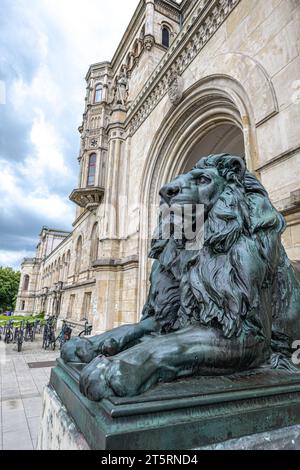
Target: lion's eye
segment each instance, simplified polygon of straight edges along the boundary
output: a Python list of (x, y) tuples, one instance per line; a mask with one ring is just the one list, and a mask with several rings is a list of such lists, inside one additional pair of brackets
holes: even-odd
[(201, 176), (197, 178), (197, 182), (200, 184), (206, 184), (210, 183), (211, 180), (208, 178), (204, 176)]

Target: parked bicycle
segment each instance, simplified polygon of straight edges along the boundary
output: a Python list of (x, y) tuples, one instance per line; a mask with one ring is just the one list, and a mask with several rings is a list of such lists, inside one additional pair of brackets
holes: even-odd
[(33, 325), (31, 322), (27, 321), (26, 324), (24, 336), (24, 340), (33, 342), (35, 337), (34, 323)]
[(56, 342), (60, 343), (59, 344), (59, 348), (61, 349), (64, 344), (71, 339), (72, 331), (72, 329), (64, 319), (63, 321), (62, 328), (57, 338), (56, 337)]
[(83, 336), (90, 336), (92, 331), (92, 325), (90, 324), (89, 323), (87, 319), (85, 322), (84, 330), (81, 331), (78, 336), (80, 337)]
[(5, 329), (5, 325), (0, 325), (0, 341), (1, 341), (3, 334), (4, 336)]
[(56, 342), (55, 332), (56, 324), (56, 317), (49, 317), (46, 322), (45, 326), (44, 327), (43, 337), (43, 341), (42, 345), (43, 349), (48, 349), (51, 347), (52, 350), (55, 350)]
[(14, 336), (14, 331), (13, 322), (11, 319), (10, 322), (9, 320), (5, 326), (4, 335), (4, 342), (8, 344), (12, 342), (13, 342)]
[(14, 334), (14, 343), (18, 344), (17, 345), (17, 351), (20, 352), (21, 352), (24, 339), (24, 322), (22, 322), (17, 326), (15, 327)]

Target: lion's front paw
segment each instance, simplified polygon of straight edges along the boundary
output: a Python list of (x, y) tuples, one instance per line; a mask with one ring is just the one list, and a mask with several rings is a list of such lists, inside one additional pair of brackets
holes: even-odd
[(89, 400), (95, 401), (99, 401), (103, 398), (114, 395), (114, 393), (109, 386), (106, 379), (107, 372), (111, 366), (111, 361), (103, 356), (98, 356), (81, 371), (80, 378), (80, 392), (84, 394)]
[(80, 391), (89, 399), (93, 401), (99, 401), (104, 398), (111, 396), (134, 396), (140, 393), (144, 385), (143, 374), (136, 365), (118, 358), (108, 358), (104, 356), (98, 356), (82, 370), (80, 377)]
[(134, 396), (140, 393), (143, 382), (143, 375), (144, 375), (137, 365), (126, 361), (126, 360), (115, 358), (111, 363), (110, 367), (107, 369), (106, 376), (107, 383), (109, 383), (110, 387), (114, 392), (118, 396)]
[(81, 362), (88, 363), (95, 357), (96, 353), (94, 347), (88, 339), (84, 338), (75, 337), (64, 344), (61, 351), (61, 356), (64, 362)]

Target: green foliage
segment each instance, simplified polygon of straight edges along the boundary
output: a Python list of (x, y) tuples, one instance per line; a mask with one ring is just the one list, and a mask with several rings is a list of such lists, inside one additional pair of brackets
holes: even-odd
[(14, 310), (17, 296), (20, 279), (20, 275), (21, 275), (19, 271), (15, 271), (11, 268), (7, 267), (0, 267), (0, 312), (4, 312), (7, 310)]
[(26, 321), (30, 321), (28, 322), (33, 323), (37, 320), (41, 321), (44, 320), (45, 315), (43, 312), (39, 314), (34, 314), (29, 316), (13, 315), (12, 316), (0, 315), (0, 326), (4, 325), (4, 324), (9, 321), (13, 319), (15, 327), (19, 322)]

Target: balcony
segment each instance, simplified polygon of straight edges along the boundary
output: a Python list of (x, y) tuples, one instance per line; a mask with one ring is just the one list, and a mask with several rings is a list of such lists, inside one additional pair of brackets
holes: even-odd
[(93, 212), (97, 209), (103, 198), (104, 194), (104, 189), (100, 187), (96, 187), (92, 187), (80, 188), (74, 190), (69, 197), (71, 201), (81, 207)]

